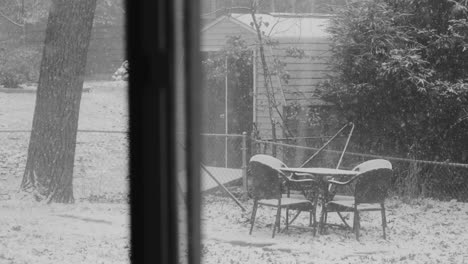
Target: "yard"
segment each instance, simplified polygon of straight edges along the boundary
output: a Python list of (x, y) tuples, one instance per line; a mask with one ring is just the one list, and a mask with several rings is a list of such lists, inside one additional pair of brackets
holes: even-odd
[[(127, 130), (127, 106), (126, 85), (121, 82), (91, 82), (84, 85), (91, 90), (83, 94), (79, 122), (79, 130), (87, 130), (120, 131), (116, 133), (78, 132), (74, 177), (74, 194), (76, 203), (69, 205), (55, 204), (47, 205), (33, 201), (28, 197), (17, 192), (23, 176), (29, 138), (29, 133), (23, 131), (31, 129), (35, 98), (35, 93), (0, 93), (0, 140), (2, 147), (0, 151), (0, 263), (129, 263), (129, 207), (127, 201), (128, 184), (127, 171), (128, 162), (127, 151), (128, 146), (126, 133), (119, 133)], [(15, 130), (15, 132), (5, 132), (5, 130)]]
[[(285, 233), (279, 233), (272, 240), (271, 229), (275, 213), (272, 208), (260, 207), (257, 213), (257, 218), (252, 235), (248, 235), (250, 212), (243, 213), (231, 199), (217, 195), (203, 195), (202, 227), (203, 237), (202, 249), (203, 263), (468, 263), (468, 231), (466, 227), (468, 220), (468, 204), (455, 201), (443, 202), (427, 199), (407, 200), (394, 197), (387, 201), (387, 240), (383, 240), (379, 212), (362, 213), (360, 242), (355, 240), (354, 234), (350, 231), (334, 227), (328, 228), (326, 234), (314, 237), (312, 232), (292, 229)], [(303, 214), (296, 224), (308, 224), (308, 216)], [(330, 214), (329, 222), (340, 223), (337, 214)], [(252, 207), (252, 201), (243, 201), (249, 211)], [(282, 221), (284, 224), (284, 213)]]
[[(78, 134), (78, 140), (74, 184), (76, 203), (72, 205), (53, 204), (49, 205), (39, 204), (17, 193), (21, 180), (26, 156), (29, 134), (24, 132), (0, 133), (2, 143), (0, 173), (0, 263), (129, 263), (129, 210), (127, 202), (127, 142), (125, 133), (112, 134), (83, 132)], [(202, 251), (203, 263), (468, 263), (466, 249), (468, 245), (468, 205), (454, 200), (443, 202), (427, 199), (408, 200), (395, 197), (387, 201), (388, 239), (382, 240), (379, 213), (363, 214), (361, 239), (358, 243), (350, 231), (330, 227), (326, 234), (314, 237), (312, 233), (294, 229), (271, 238), (271, 224), (275, 218), (271, 208), (260, 207), (252, 236), (248, 235), (250, 213), (241, 211), (232, 200), (217, 193), (203, 194), (202, 215)], [(87, 83), (92, 91), (83, 94), (79, 130), (99, 130), (126, 131), (127, 125), (126, 88), (121, 82)], [(31, 126), (35, 94), (0, 94), (0, 130), (29, 130)], [(339, 219), (335, 214), (330, 214), (330, 222), (338, 223)], [(296, 223), (307, 224), (307, 216), (303, 215)], [(252, 201), (242, 200), (248, 210), (252, 209)], [(184, 246), (181, 242), (183, 256)]]

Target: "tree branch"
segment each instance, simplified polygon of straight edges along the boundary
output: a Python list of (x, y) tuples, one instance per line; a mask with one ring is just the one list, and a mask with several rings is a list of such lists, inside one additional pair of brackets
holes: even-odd
[(20, 24), (14, 21), (7, 16), (2, 12), (0, 10), (0, 16), (4, 17), (7, 20), (14, 25), (18, 26), (19, 27), (24, 27), (24, 24)]

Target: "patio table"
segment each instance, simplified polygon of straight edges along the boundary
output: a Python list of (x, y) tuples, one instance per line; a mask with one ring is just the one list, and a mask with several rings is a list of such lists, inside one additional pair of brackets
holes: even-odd
[[(350, 170), (346, 170), (327, 168), (322, 168), (316, 167), (318, 168), (280, 168), (280, 170), (284, 172), (297, 173), (301, 173), (302, 177), (314, 179), (318, 181), (320, 189), (323, 193), (322, 200), (322, 206), (326, 207), (329, 200), (329, 180), (333, 179), (334, 176), (348, 176), (348, 177), (357, 175), (360, 172)], [(321, 235), (323, 228), (324, 218), (324, 214), (322, 213), (319, 222), (319, 232)], [(321, 211), (323, 212), (323, 207)], [(309, 176), (305, 174), (311, 175)]]

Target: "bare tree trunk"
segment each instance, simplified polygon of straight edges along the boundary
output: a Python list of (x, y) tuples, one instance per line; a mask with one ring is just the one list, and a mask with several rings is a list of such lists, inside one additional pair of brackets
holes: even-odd
[(86, 60), (96, 5), (96, 0), (53, 0), (50, 10), (45, 38), (45, 42), (40, 70), (40, 74), (31, 134), (26, 165), (21, 186), (22, 190), (34, 193), (37, 200), (46, 199), (50, 202), (58, 202), (69, 203), (74, 202), (73, 191), (73, 172), (78, 121), (80, 104), (85, 72)]
[[(258, 2), (254, 0), (251, 5), (251, 14), (254, 26), (256, 31), (259, 44), (259, 51), (262, 65), (265, 89), (266, 90), (268, 105), (269, 115), (271, 124), (272, 134), (272, 139), (275, 144), (277, 140), (276, 134), (275, 121), (273, 117), (273, 109), (273, 104), (276, 104), (274, 96), (273, 86), (271, 91), (269, 90), (268, 81), (269, 72), (268, 67), (265, 56), (262, 34), (260, 29), (260, 25), (257, 23), (256, 16), (255, 17), (258, 6)], [(276, 146), (274, 143), (272, 146), (272, 155), (276, 157)]]
[[(276, 122), (273, 117), (273, 108), (275, 109), (281, 121), (282, 122), (278, 122), (284, 130), (286, 137), (290, 136), (293, 137), (293, 133), (289, 129), (281, 112), (278, 108), (278, 104), (276, 101), (274, 88), (271, 80), (271, 76), (266, 59), (264, 45), (265, 44), (264, 39), (262, 36), (261, 23), (257, 21), (256, 16), (257, 10), (261, 1), (257, 0), (252, 0), (251, 3), (250, 12), (257, 35), (257, 37), (259, 48), (259, 52), (262, 66), (264, 82), (267, 98), (270, 121), (272, 129), (272, 139), (274, 143), (278, 142), (277, 141), (276, 128)], [(276, 144), (273, 144), (272, 147), (272, 152), (273, 156), (276, 156)]]

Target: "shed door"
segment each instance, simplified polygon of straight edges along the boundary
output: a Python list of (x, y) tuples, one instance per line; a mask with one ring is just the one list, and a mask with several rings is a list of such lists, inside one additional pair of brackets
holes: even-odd
[[(205, 164), (209, 166), (240, 168), (242, 164), (242, 150), (241, 152), (242, 140), (240, 137), (232, 136), (227, 137), (210, 135), (211, 134), (219, 134), (238, 135), (244, 132), (250, 133), (252, 128), (253, 106), (252, 96), (253, 84), (253, 69), (250, 58), (231, 59), (227, 59), (214, 52), (203, 52), (203, 65), (204, 79), (202, 95), (203, 97), (202, 127), (203, 149), (204, 156), (202, 159)], [(224, 69), (227, 64), (227, 75)]]

